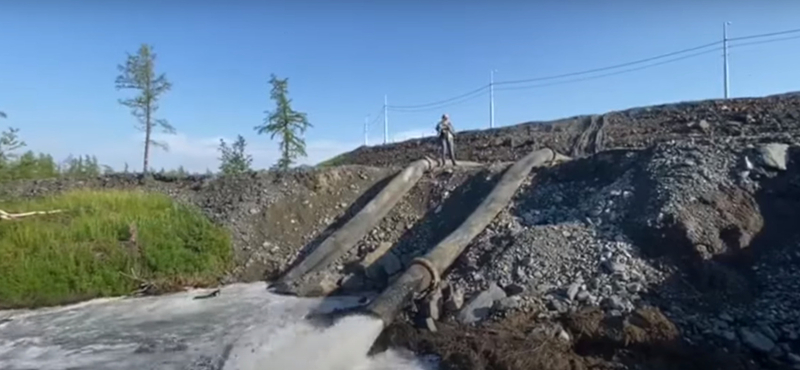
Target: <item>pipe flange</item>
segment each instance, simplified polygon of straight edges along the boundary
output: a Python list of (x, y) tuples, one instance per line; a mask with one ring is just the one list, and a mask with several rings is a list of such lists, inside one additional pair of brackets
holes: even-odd
[(437, 166), (434, 163), (433, 159), (428, 156), (424, 156), (423, 159), (426, 161), (427, 165), (427, 169), (425, 170), (430, 170)]
[(570, 159), (570, 158), (560, 154), (555, 150), (551, 148), (548, 147), (547, 149), (551, 150), (552, 156), (552, 157), (548, 162), (547, 166), (553, 166), (561, 163)]
[(431, 282), (428, 288), (432, 290), (439, 286), (440, 279), (440, 275), (436, 269), (430, 261), (422, 257), (418, 257), (411, 260), (411, 265), (418, 264), (425, 268), (429, 273), (431, 277)]
[(556, 164), (557, 157), (557, 153), (554, 149), (547, 147), (549, 148), (546, 148), (550, 150), (552, 154), (552, 158), (548, 160), (548, 166), (552, 166)]

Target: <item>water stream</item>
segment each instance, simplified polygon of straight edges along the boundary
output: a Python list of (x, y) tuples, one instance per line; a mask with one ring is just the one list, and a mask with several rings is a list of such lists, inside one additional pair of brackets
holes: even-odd
[(36, 310), (0, 311), (0, 369), (9, 370), (114, 370), (118, 369), (243, 370), (429, 370), (435, 368), (433, 363), (400, 351), (388, 351), (372, 357), (365, 356), (367, 351), (381, 331), (381, 321), (365, 316), (347, 316), (328, 328), (313, 325), (303, 318), (309, 313), (357, 305), (357, 297), (336, 297), (323, 300), (282, 296), (268, 293), (264, 283), (230, 285), (223, 288), (219, 296), (206, 299), (192, 299), (206, 291), (186, 292), (157, 297), (100, 299), (69, 306)]

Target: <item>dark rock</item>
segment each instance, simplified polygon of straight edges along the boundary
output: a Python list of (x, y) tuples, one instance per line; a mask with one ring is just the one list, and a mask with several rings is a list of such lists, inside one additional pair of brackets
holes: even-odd
[(391, 251), (389, 251), (377, 261), (383, 271), (389, 276), (393, 275), (401, 270), (402, 270), (402, 263), (400, 259), (396, 254)]
[(739, 334), (743, 343), (749, 347), (759, 352), (764, 353), (768, 353), (772, 351), (775, 347), (775, 343), (770, 339), (759, 331), (753, 330), (746, 328), (739, 328)]
[(519, 300), (514, 297), (506, 297), (498, 300), (494, 302), (493, 309), (499, 311), (507, 311), (519, 308), (520, 304)]
[(495, 284), (491, 284), (488, 289), (478, 294), (471, 299), (467, 303), (459, 312), (457, 316), (458, 321), (465, 324), (475, 323), (489, 317), (490, 313), (495, 301), (499, 300), (506, 297), (505, 291)]
[(515, 296), (521, 294), (525, 291), (525, 287), (519, 284), (512, 283), (512, 284), (507, 285), (503, 288), (507, 296)]
[(462, 290), (456, 286), (450, 285), (445, 295), (444, 308), (447, 312), (455, 312), (461, 309), (463, 305), (464, 301), (464, 294)]

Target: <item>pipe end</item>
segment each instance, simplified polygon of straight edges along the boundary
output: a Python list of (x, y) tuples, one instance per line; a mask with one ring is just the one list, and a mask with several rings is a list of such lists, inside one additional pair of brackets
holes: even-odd
[(328, 312), (321, 312), (311, 313), (305, 316), (305, 319), (312, 323), (314, 325), (323, 328), (331, 327), (340, 320), (346, 317), (359, 315), (362, 316), (366, 316), (378, 319), (383, 323), (384, 329), (390, 322), (385, 321), (387, 320), (379, 314), (363, 306), (351, 307), (338, 309)]
[(298, 295), (293, 286), (287, 282), (282, 280), (280, 280), (275, 282), (268, 284), (267, 289), (269, 292), (277, 294), (293, 296), (298, 296)]

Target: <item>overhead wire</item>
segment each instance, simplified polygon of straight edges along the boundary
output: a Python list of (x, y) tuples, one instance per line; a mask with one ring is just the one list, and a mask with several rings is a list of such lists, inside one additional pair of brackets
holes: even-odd
[(518, 90), (534, 88), (552, 86), (571, 83), (591, 80), (613, 76), (646, 69), (683, 60), (693, 58), (723, 50), (722, 46), (717, 48), (703, 51), (667, 60), (638, 67), (597, 75), (562, 81), (557, 81), (553, 82), (521, 86), (500, 87), (494, 90), (499, 91)]
[(486, 84), (478, 88), (457, 96), (439, 101), (425, 104), (411, 105), (387, 105), (391, 109), (410, 109), (423, 108), (447, 103), (453, 101), (472, 96), (479, 93), (483, 92), (488, 89), (490, 85)]
[(463, 97), (459, 100), (435, 106), (426, 107), (422, 108), (416, 108), (412, 109), (406, 108), (401, 109), (393, 108), (389, 105), (389, 110), (393, 112), (408, 113), (413, 113), (433, 111), (455, 106), (486, 96), (489, 92), (487, 85), (487, 89), (477, 94), (470, 96)]
[[(498, 85), (519, 83), (548, 80), (586, 74), (628, 66), (642, 63), (709, 47), (721, 43), (721, 41), (705, 44), (685, 49), (625, 63), (582, 71), (563, 74), (530, 79), (495, 82), (494, 85)], [(395, 111), (407, 110), (418, 111), (423, 111), (443, 108), (451, 105), (447, 103), (456, 102), (456, 105), (480, 96), (489, 90), (491, 84), (487, 84), (463, 94), (458, 95), (454, 97), (438, 101), (424, 104), (408, 105), (388, 105), (388, 108)]]
[[(493, 82), (493, 86), (499, 86), (494, 91), (514, 90), (544, 87), (596, 79), (637, 71), (704, 55), (724, 49), (719, 47), (690, 54), (639, 67), (631, 68), (593, 76), (549, 83), (520, 86), (501, 86), (560, 79), (570, 77), (617, 69), (658, 60), (723, 44), (722, 40), (713, 42), (641, 59), (619, 64), (574, 72), (533, 78)], [(429, 103), (412, 105), (387, 105), (387, 109), (396, 112), (422, 112), (436, 110), (464, 103), (486, 95), (492, 85), (486, 84), (475, 89), (453, 97)], [(740, 43), (735, 42), (745, 40), (776, 36), (796, 33), (800, 33), (800, 29), (793, 29), (784, 31), (745, 36), (726, 39), (730, 43), (729, 48), (783, 41), (800, 38), (800, 35), (791, 37)]]
[[(637, 71), (696, 57), (722, 50), (722, 46), (716, 48), (678, 57), (655, 63), (648, 64), (640, 67), (630, 68), (603, 74), (573, 79), (568, 80), (537, 84), (520, 86), (503, 86), (495, 88), (495, 91), (503, 91), (527, 89), (552, 86), (591, 80)], [(390, 109), (395, 112), (413, 113), (437, 110), (461, 104), (486, 95), (488, 93), (488, 89), (479, 94), (465, 97), (457, 101), (453, 101), (449, 103), (432, 106), (426, 108), (410, 109)], [(668, 55), (676, 55), (679, 53), (671, 53), (667, 54), (663, 54), (657, 58), (647, 58), (646, 60), (650, 61), (660, 59)], [(582, 72), (559, 75), (559, 77), (568, 76), (575, 76), (585, 74)], [(545, 81), (549, 79), (555, 79), (555, 75), (551, 78), (529, 79), (525, 81)], [(591, 71), (607, 70), (611, 68), (598, 68)], [(692, 48), (684, 50), (697, 50), (700, 48)], [(627, 63), (624, 65), (634, 65), (634, 63)], [(646, 59), (642, 59), (637, 64)]]
[(379, 119), (383, 117), (384, 113), (384, 107), (381, 107), (375, 115), (375, 117), (369, 122), (367, 126), (370, 127), (376, 123)]
[(728, 46), (728, 48), (732, 48), (737, 47), (753, 45), (764, 44), (774, 42), (786, 41), (796, 39), (800, 39), (800, 35), (795, 35), (797, 36), (793, 36), (773, 39), (768, 40), (754, 41), (733, 44)]
[[(521, 86), (497, 87), (494, 91), (501, 91), (516, 90), (551, 86), (584, 81), (607, 77), (641, 70), (700, 56), (722, 50), (722, 46), (716, 48), (707, 50), (642, 66), (603, 74), (563, 81)], [(445, 104), (416, 109), (392, 109), (393, 111), (415, 113), (437, 110), (461, 104), (479, 97), (485, 96), (488, 92), (488, 84), (485, 90), (479, 94), (465, 97), (460, 100)], [(664, 54), (654, 57), (639, 60), (618, 65), (613, 68), (619, 68), (619, 66), (640, 64), (644, 62), (662, 59), (665, 57), (677, 55), (692, 50), (699, 50), (722, 42), (718, 42), (713, 44), (708, 44), (675, 52)], [(510, 81), (514, 83), (519, 83), (523, 81), (543, 81), (570, 76), (576, 76), (593, 72), (613, 69), (609, 67), (603, 67), (590, 70), (553, 76), (531, 79)], [(509, 82), (495, 83), (495, 85), (501, 85)], [(450, 98), (448, 101), (455, 100)]]
[(716, 45), (722, 44), (722, 40), (693, 47), (651, 57), (614, 65), (581, 71), (543, 77), (533, 78), (514, 80), (495, 82), (494, 85), (516, 84), (530, 82), (535, 82), (556, 79), (605, 71), (644, 63), (677, 55), (710, 47)]
[(753, 35), (737, 37), (726, 39), (730, 42), (735, 41), (746, 40), (750, 39), (767, 37), (783, 35), (785, 34), (800, 33), (800, 29), (792, 29), (783, 31), (767, 33)]
[[(723, 46), (717, 48), (691, 54), (639, 67), (622, 70), (609, 73), (582, 78), (563, 81), (558, 81), (551, 83), (509, 87), (500, 87), (495, 89), (495, 91), (516, 90), (552, 86), (596, 79), (637, 71), (675, 62), (696, 57), (715, 52), (724, 50)], [(729, 45), (729, 49), (743, 46), (763, 44), (780, 41), (785, 41), (795, 39), (800, 39), (800, 35), (768, 40), (753, 41), (744, 43)]]

